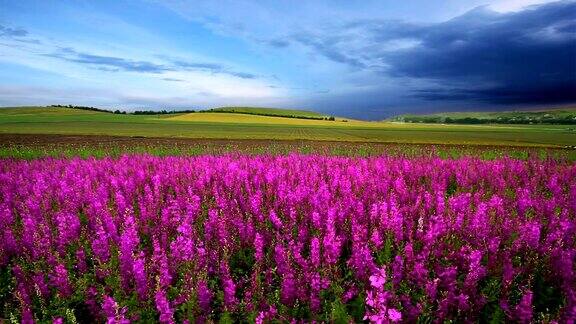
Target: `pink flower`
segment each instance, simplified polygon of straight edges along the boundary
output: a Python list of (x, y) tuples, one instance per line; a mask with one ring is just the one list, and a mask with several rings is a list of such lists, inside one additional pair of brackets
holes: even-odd
[[(69, 159), (51, 158), (32, 160), (0, 159), (0, 268), (4, 267), (13, 309), (23, 322), (62, 320), (51, 299), (82, 299), (94, 321), (113, 323), (154, 319), (167, 323), (192, 319), (199, 322), (211, 322), (227, 311), (236, 319), (253, 314), (257, 322), (298, 322), (302, 317), (329, 322), (333, 300), (348, 304), (364, 303), (365, 319), (376, 323), (416, 322), (420, 315), (433, 315), (435, 321), (453, 320), (457, 322), (477, 319), (488, 301), (498, 303), (507, 320), (527, 323), (543, 318), (552, 322), (567, 322), (576, 316), (576, 291), (574, 287), (576, 251), (572, 243), (576, 232), (576, 166), (570, 161), (500, 158), (490, 161), (467, 157), (442, 160), (433, 148), (422, 157), (406, 156), (403, 147), (389, 147), (377, 156), (364, 158), (297, 154), (219, 155), (229, 148), (210, 148), (214, 154), (192, 157), (132, 155), (111, 158)], [(547, 276), (543, 279), (559, 295), (546, 311), (534, 307), (534, 268)], [(294, 305), (306, 310), (306, 315), (289, 309)], [(466, 148), (478, 156), (479, 148)]]
[(379, 268), (377, 273), (369, 277), (370, 282), (372, 287), (379, 289), (383, 287), (386, 282), (386, 275), (385, 266), (381, 268)]
[(227, 278), (223, 280), (224, 292), (224, 303), (228, 308), (232, 308), (236, 305), (237, 301), (236, 296), (235, 298), (236, 290), (236, 285), (232, 279), (231, 278)]
[(59, 264), (54, 268), (54, 273), (50, 275), (50, 280), (51, 284), (57, 288), (62, 297), (67, 297), (73, 293), (72, 288), (69, 281), (68, 274), (67, 270), (63, 264)]
[(321, 258), (320, 243), (319, 238), (315, 237), (311, 240), (310, 249), (310, 256), (312, 263), (315, 267), (319, 267), (321, 263)]
[(519, 322), (524, 323), (530, 323), (532, 319), (533, 314), (532, 307), (532, 299), (533, 295), (531, 291), (527, 291), (522, 297), (519, 304), (517, 305), (516, 310), (516, 316)]
[(271, 222), (276, 230), (280, 230), (281, 229), (283, 225), (281, 219), (279, 218), (274, 210), (271, 210), (269, 216)]
[(283, 276), (283, 279), (281, 285), (281, 299), (284, 304), (290, 306), (294, 303), (294, 300), (296, 296), (296, 282), (292, 273), (287, 273), (287, 274)]
[(204, 312), (208, 312), (210, 305), (212, 294), (207, 285), (205, 281), (200, 281), (197, 288), (198, 293), (198, 302), (200, 307)]
[(133, 272), (136, 286), (136, 290), (141, 301), (142, 300), (146, 300), (148, 291), (147, 275), (145, 267), (146, 260), (142, 252), (140, 254), (134, 262), (133, 265)]
[(399, 322), (402, 318), (401, 312), (393, 308), (389, 308), (391, 309), (388, 309), (388, 318), (393, 322)]
[(156, 307), (160, 315), (159, 320), (162, 323), (174, 323), (173, 315), (174, 311), (171, 307), (170, 303), (167, 298), (166, 294), (163, 290), (159, 290), (155, 295), (155, 301)]
[(256, 261), (262, 261), (264, 257), (264, 240), (261, 234), (256, 232), (254, 240), (255, 253), (255, 257)]
[(108, 296), (104, 296), (102, 306), (102, 310), (105, 316), (110, 320), (114, 320), (117, 314), (118, 305), (117, 304), (113, 298)]

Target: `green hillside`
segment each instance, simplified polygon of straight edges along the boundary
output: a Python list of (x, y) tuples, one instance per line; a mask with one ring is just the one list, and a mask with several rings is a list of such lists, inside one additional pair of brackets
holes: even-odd
[(56, 108), (52, 107), (26, 106), (27, 107), (22, 106), (20, 107), (0, 107), (0, 114), (3, 118), (18, 117), (25, 117), (27, 116), (31, 118), (40, 117), (49, 117), (72, 116), (81, 116), (96, 115), (105, 114), (102, 112), (92, 111), (73, 108), (61, 107)]
[(576, 144), (576, 131), (574, 127), (563, 125), (453, 125), (386, 122), (334, 121), (300, 119), (296, 118), (268, 117), (225, 112), (221, 114), (217, 113), (194, 113), (178, 115), (144, 115), (116, 114), (65, 108), (37, 107), (0, 108), (0, 133), (9, 134), (39, 134), (104, 135), (150, 137), (165, 137), (260, 140), (264, 139), (369, 142), (408, 143), (465, 144), (540, 146), (566, 146)]
[(524, 111), (488, 112), (451, 112), (419, 115), (415, 114), (407, 114), (394, 117), (388, 120), (397, 122), (418, 123), (475, 124), (545, 124), (576, 125), (576, 107), (566, 107), (568, 108), (542, 110)]

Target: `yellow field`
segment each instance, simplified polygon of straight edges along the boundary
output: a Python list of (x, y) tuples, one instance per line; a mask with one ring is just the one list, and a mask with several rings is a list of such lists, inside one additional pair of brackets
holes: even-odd
[(254, 115), (233, 113), (206, 113), (198, 112), (196, 113), (192, 113), (179, 115), (172, 117), (166, 118), (166, 120), (193, 122), (228, 123), (264, 124), (285, 125), (314, 126), (347, 126), (370, 127), (380, 127), (384, 124), (380, 122), (372, 122), (352, 120), (348, 120), (345, 122), (341, 120), (332, 121), (309, 119), (278, 117)]
[[(485, 130), (489, 129), (500, 130), (506, 129), (521, 130), (521, 129), (532, 130), (536, 129), (557, 131), (567, 127), (555, 125), (469, 125), (447, 124), (404, 123), (384, 121), (364, 121), (348, 119), (337, 119), (333, 121), (279, 117), (254, 115), (233, 113), (208, 113), (199, 112), (195, 113), (181, 114), (174, 116), (165, 116), (163, 120), (170, 121), (205, 123), (248, 124), (259, 124), (297, 126), (316, 126), (339, 127), (388, 128), (386, 129), (406, 129), (435, 130), (440, 128), (445, 129), (472, 129)], [(156, 115), (148, 119), (159, 119)]]

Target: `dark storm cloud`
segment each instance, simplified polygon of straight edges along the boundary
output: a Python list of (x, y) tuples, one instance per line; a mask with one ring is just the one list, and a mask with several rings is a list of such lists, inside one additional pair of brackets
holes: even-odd
[(390, 21), (358, 21), (347, 25), (339, 31), (347, 38), (334, 40), (334, 36), (320, 37), (312, 35), (294, 37), (298, 41), (335, 62), (344, 63), (358, 69), (369, 70), (381, 75), (423, 81), (437, 86), (411, 88), (414, 97), (432, 101), (465, 100), (496, 104), (558, 103), (576, 101), (576, 1), (562, 1), (528, 8), (519, 12), (497, 13), (485, 7), (479, 7), (463, 15), (442, 23), (422, 25)]
[(517, 86), (512, 85), (508, 86), (503, 86), (481, 89), (452, 88), (446, 89), (429, 89), (413, 90), (414, 96), (423, 99), (433, 101), (458, 101), (462, 100), (477, 101), (486, 101), (499, 104), (537, 104), (560, 103), (576, 102), (576, 91), (574, 83), (568, 83), (564, 85), (560, 84), (544, 85), (546, 84), (535, 84), (532, 89), (529, 85), (524, 84)]

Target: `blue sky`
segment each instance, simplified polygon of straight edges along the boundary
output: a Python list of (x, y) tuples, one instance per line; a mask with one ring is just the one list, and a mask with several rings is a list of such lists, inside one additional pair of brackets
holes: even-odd
[(576, 1), (517, 0), (309, 1), (272, 1), (102, 0), (96, 1), (0, 0), (0, 106), (22, 105), (71, 104), (127, 109), (146, 108), (156, 109), (203, 108), (230, 105), (241, 105), (301, 108), (365, 119), (377, 119), (400, 113), (454, 110), (503, 110), (534, 105), (553, 106), (576, 102)]

